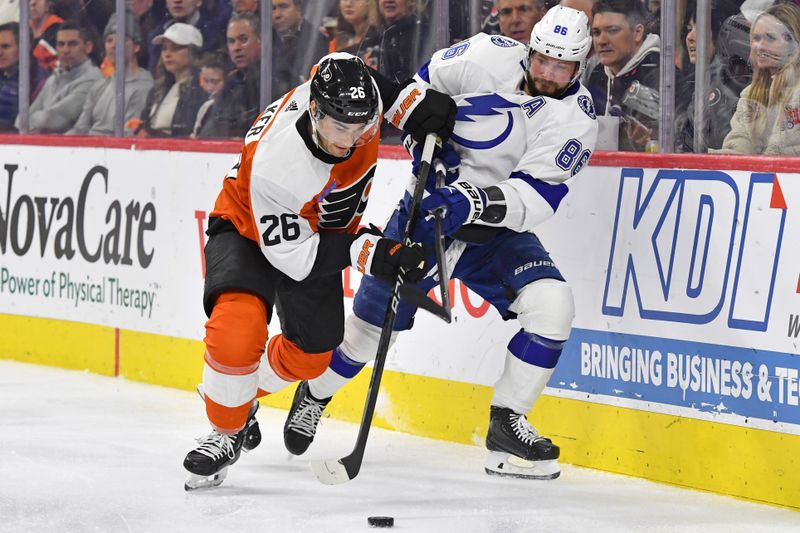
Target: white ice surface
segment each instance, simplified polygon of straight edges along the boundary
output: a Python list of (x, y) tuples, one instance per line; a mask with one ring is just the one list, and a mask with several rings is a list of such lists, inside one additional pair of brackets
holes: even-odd
[[(346, 485), (324, 486), (311, 473), (305, 457), (290, 460), (282, 444), (283, 411), (262, 408), (258, 416), (264, 437), (261, 446), (235, 464), (221, 487), (202, 492), (184, 493), (182, 459), (194, 443), (193, 438), (208, 432), (203, 407), (195, 394), (84, 373), (0, 361), (0, 532), (226, 532), (343, 532), (376, 531), (367, 525), (368, 515), (395, 516), (395, 531), (466, 533), (544, 532), (697, 531), (707, 532), (800, 531), (800, 513), (738, 500), (565, 465), (560, 479), (548, 483), (490, 477), (483, 473), (484, 450), (379, 430), (372, 432), (361, 475)], [(311, 458), (338, 458), (350, 452), (358, 427), (324, 418), (317, 440), (307, 454)]]

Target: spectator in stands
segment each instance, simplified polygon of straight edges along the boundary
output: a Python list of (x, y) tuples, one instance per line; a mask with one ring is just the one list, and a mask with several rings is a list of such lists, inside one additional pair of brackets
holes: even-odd
[(225, 58), (219, 52), (213, 52), (205, 55), (201, 61), (200, 65), (199, 82), (204, 91), (210, 95), (208, 96), (213, 96), (220, 92), (224, 85), (226, 66)]
[(335, 30), (329, 46), (329, 52), (343, 51), (361, 57), (366, 63), (374, 68), (378, 67), (378, 59), (377, 54), (380, 41), (378, 9), (377, 0), (339, 0), (339, 13)]
[(55, 70), (57, 58), (56, 46), (56, 33), (60, 25), (64, 20), (60, 17), (52, 13), (53, 5), (52, 0), (30, 0), (30, 18), (29, 23), (32, 33), (32, 55), (42, 68), (49, 73)]
[(660, 56), (660, 40), (657, 35), (647, 34), (644, 26), (645, 17), (640, 0), (598, 0), (593, 7), (592, 33), (594, 50), (598, 57), (599, 63), (589, 75), (587, 87), (591, 93), (598, 114), (621, 116), (619, 150), (643, 151), (648, 143), (658, 139)]
[(304, 18), (304, 8), (305, 0), (272, 0), (273, 46), (273, 66), (272, 97), (276, 98), (308, 79), (310, 70), (327, 51), (328, 43), (324, 35)]
[(721, 152), (751, 154), (800, 155), (800, 9), (795, 4), (783, 3), (771, 6), (754, 20), (750, 34), (751, 53), (750, 58), (753, 69), (753, 81), (743, 91), (731, 123), (731, 130), (724, 140)]
[[(88, 55), (92, 49), (92, 43), (87, 29), (74, 21), (64, 21), (58, 31), (56, 37), (56, 48), (58, 55), (58, 66), (54, 72), (46, 81), (30, 108), (30, 132), (57, 133), (66, 132), (74, 125), (82, 111), (88, 92), (92, 85), (102, 77), (100, 71), (89, 59)], [(14, 125), (19, 129), (19, 117)]]
[(160, 59), (156, 69), (156, 80), (141, 114), (142, 124), (137, 132), (142, 135), (160, 137), (188, 137), (192, 132), (198, 110), (208, 97), (208, 93), (200, 86), (198, 62), (202, 45), (202, 36), (196, 27), (182, 23), (175, 23), (166, 29), (165, 33), (154, 38), (161, 49)]
[(419, 66), (429, 59), (435, 49), (435, 44), (430, 37), (430, 28), (427, 22), (422, 20), (418, 15), (417, 0), (379, 0), (379, 11), (385, 22), (385, 26), (380, 46), (380, 52), (379, 71), (393, 81), (401, 82), (413, 76)]
[(148, 69), (153, 73), (160, 56), (160, 46), (152, 43), (156, 36), (162, 35), (169, 26), (177, 22), (188, 24), (197, 28), (201, 33), (203, 40), (203, 51), (215, 50), (221, 47), (224, 31), (224, 24), (218, 21), (216, 15), (212, 17), (208, 11), (200, 9), (203, 0), (166, 0), (168, 15), (153, 31), (148, 38), (150, 44)]
[[(129, 15), (126, 19), (125, 68), (125, 135), (134, 133), (127, 123), (132, 119), (138, 119), (144, 109), (147, 96), (153, 86), (153, 79), (149, 72), (139, 67), (136, 55), (142, 40), (138, 25), (133, 17)], [(89, 92), (81, 114), (75, 124), (66, 134), (72, 135), (114, 135), (115, 126), (116, 104), (115, 106), (116, 88), (114, 77), (108, 77), (94, 83)], [(116, 15), (111, 15), (104, 31), (105, 54), (112, 66), (116, 67), (116, 44), (117, 30)]]
[(227, 65), (226, 58), (219, 53), (213, 52), (205, 55), (201, 61), (201, 66), (199, 78), (200, 84), (203, 89), (208, 95), (207, 99), (198, 110), (191, 137), (196, 138), (209, 117), (209, 111), (212, 109), (216, 96), (220, 93), (224, 86), (226, 66)]
[(544, 15), (546, 11), (544, 0), (496, 0), (496, 4), (500, 33), (505, 36), (509, 37), (525, 44), (528, 44), (533, 27)]
[(0, 132), (16, 131), (14, 125), (18, 112), (19, 84), (19, 70), (18, 66), (19, 60), (19, 24), (15, 22), (9, 22), (0, 25)]
[[(723, 140), (730, 130), (730, 117), (733, 116), (742, 87), (731, 83), (727, 69), (727, 61), (723, 61), (724, 56), (716, 53), (715, 43), (725, 20), (725, 15), (731, 13), (713, 4), (707, 46), (709, 77), (709, 84), (707, 93), (703, 100), (706, 104), (704, 137), (706, 143), (698, 148), (700, 152), (705, 152), (710, 148), (720, 148)], [(676, 71), (675, 123), (675, 152), (694, 152), (695, 125), (694, 121), (695, 65), (697, 61), (697, 46), (698, 30), (695, 22), (696, 2), (693, 0), (688, 3), (684, 19), (685, 69)]]
[(232, 15), (227, 31), (227, 39), (230, 58), (235, 66), (234, 70), (226, 76), (224, 87), (217, 96), (209, 113), (209, 117), (197, 135), (204, 138), (242, 138), (257, 117), (261, 108), (259, 83), (260, 73), (261, 44), (258, 32), (260, 25), (258, 17), (248, 12)]

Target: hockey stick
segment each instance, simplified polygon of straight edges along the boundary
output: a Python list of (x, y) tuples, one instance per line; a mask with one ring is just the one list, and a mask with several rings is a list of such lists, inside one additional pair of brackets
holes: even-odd
[[(355, 446), (349, 455), (337, 460), (311, 461), (311, 467), (316, 476), (321, 482), (331, 485), (344, 483), (356, 477), (361, 467), (379, 391), (380, 384), (390, 342), (400, 297), (400, 288), (406, 273), (401, 269), (395, 280), (389, 305), (385, 315), (359, 430)], [(403, 237), (403, 245), (410, 245), (416, 226), (419, 207), (432, 160), (434, 148), (438, 141), (436, 134), (428, 134), (425, 140), (419, 171), (416, 177), (416, 182), (409, 206), (409, 214)]]
[[(400, 295), (402, 299), (413, 305), (431, 313), (448, 323), (452, 321), (449, 290), (448, 289), (449, 275), (446, 271), (446, 267), (444, 247), (443, 224), (444, 213), (440, 208), (434, 212), (435, 222), (435, 250), (437, 273), (442, 300), (441, 305), (430, 298), (414, 284), (404, 283), (400, 288)], [(436, 173), (436, 185), (439, 189), (445, 185), (446, 168), (438, 159), (435, 165)]]

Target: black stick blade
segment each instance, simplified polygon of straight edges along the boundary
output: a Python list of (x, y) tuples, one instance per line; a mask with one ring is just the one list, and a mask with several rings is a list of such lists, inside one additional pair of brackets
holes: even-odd
[(439, 304), (430, 298), (420, 289), (415, 284), (405, 283), (399, 287), (399, 293), (401, 298), (410, 304), (426, 311), (438, 317), (447, 323), (451, 323), (452, 319), (450, 308)]

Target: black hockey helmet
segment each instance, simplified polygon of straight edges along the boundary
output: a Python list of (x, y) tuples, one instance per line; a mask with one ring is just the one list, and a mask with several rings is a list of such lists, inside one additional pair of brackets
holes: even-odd
[(378, 111), (379, 96), (374, 82), (365, 64), (358, 58), (354, 57), (340, 58), (330, 57), (322, 60), (319, 64), (310, 84), (311, 99), (315, 102), (319, 112), (341, 122), (353, 124), (371, 122), (375, 117)]

